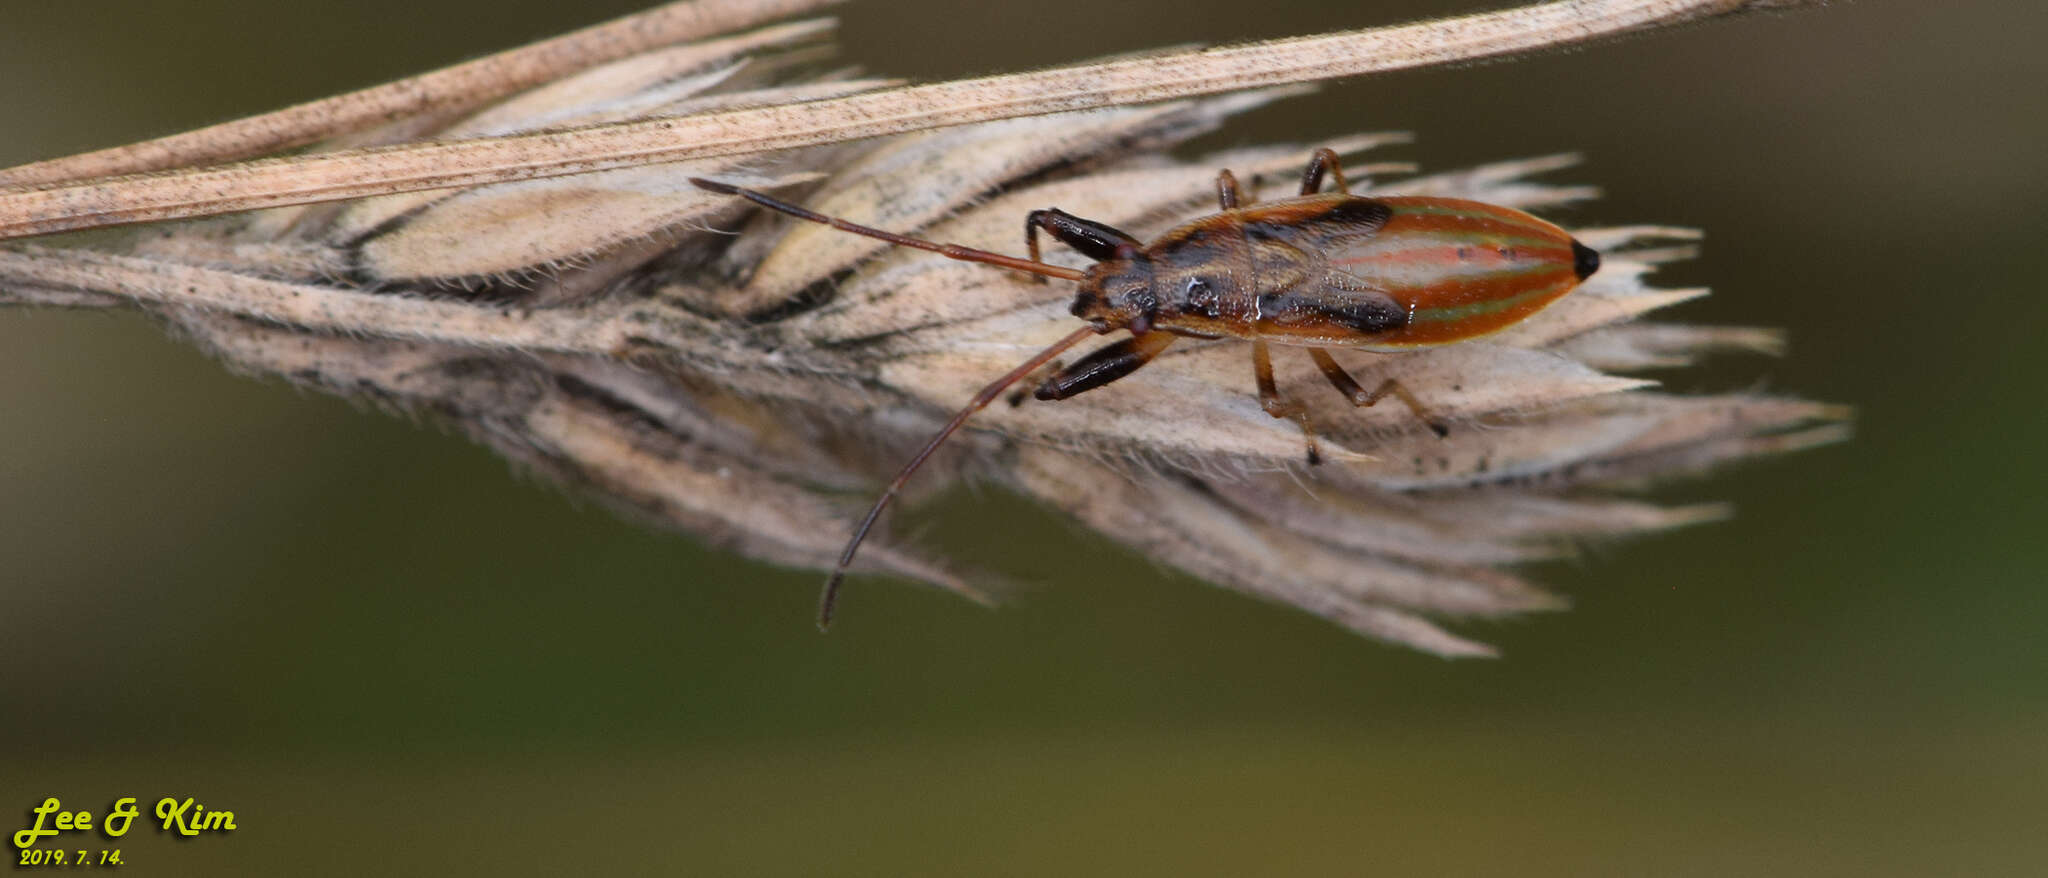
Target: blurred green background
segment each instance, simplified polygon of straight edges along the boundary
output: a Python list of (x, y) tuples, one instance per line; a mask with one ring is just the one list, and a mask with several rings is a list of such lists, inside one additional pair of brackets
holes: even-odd
[[(698, 874), (2037, 875), (2048, 858), (2048, 540), (2043, 539), (2043, 240), (2047, 240), (2048, 6), (2029, 0), (1953, 3), (1848, 3), (1789, 17), (1753, 17), (1522, 61), (1345, 83), (1247, 115), (1203, 145), (1315, 140), (1359, 130), (1412, 129), (1426, 169), (1573, 149), (1589, 160), (1557, 179), (1598, 183), (1610, 194), (1564, 220), (1695, 224), (1710, 231), (1706, 257), (1666, 277), (1717, 289), (1677, 317), (1789, 328), (1792, 353), (1670, 376), (1680, 389), (1773, 388), (1860, 407), (1856, 441), (1669, 488), (1664, 499), (1735, 501), (1735, 520), (1611, 546), (1535, 572), (1577, 601), (1570, 612), (1463, 629), (1504, 646), (1504, 660), (1449, 663), (1360, 640), (1320, 621), (1167, 574), (1014, 498), (962, 490), (917, 513), (932, 545), (1043, 585), (994, 613), (924, 590), (869, 581), (832, 637), (809, 626), (817, 575), (770, 568), (627, 525), (524, 478), (454, 435), (337, 400), (233, 376), (133, 316), (0, 310), (0, 810), (19, 816), (47, 795), (100, 813), (114, 796), (188, 796), (237, 814), (238, 832), (180, 843), (139, 828), (121, 843), (129, 874), (603, 871)], [(637, 9), (635, 0), (365, 0), (341, 5), (212, 0), (188, 4), (10, 4), (0, 31), (0, 165), (126, 142), (397, 77)], [(922, 79), (1017, 69), (1171, 44), (1279, 36), (1472, 10), (1472, 1), (1145, 0), (992, 4), (866, 0), (843, 7), (843, 60)]]

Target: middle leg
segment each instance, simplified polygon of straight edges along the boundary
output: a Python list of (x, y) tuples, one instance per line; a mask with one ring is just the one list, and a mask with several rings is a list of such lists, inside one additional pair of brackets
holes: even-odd
[(1336, 191), (1349, 195), (1348, 185), (1342, 170), (1338, 154), (1331, 148), (1325, 147), (1316, 150), (1310, 164), (1304, 171), (1301, 195), (1313, 195), (1320, 191), (1323, 178), (1326, 173), (1333, 178)]
[(1216, 186), (1220, 208), (1225, 211), (1239, 208), (1241, 200), (1241, 191), (1238, 181), (1231, 171), (1226, 169), (1219, 172), (1216, 182)]
[(1313, 427), (1310, 421), (1307, 408), (1299, 402), (1284, 399), (1279, 393), (1273, 373), (1268, 344), (1263, 340), (1253, 340), (1252, 353), (1259, 398), (1262, 408), (1272, 417), (1295, 420), (1303, 432), (1307, 447), (1307, 462), (1312, 465), (1319, 465), (1322, 459)]

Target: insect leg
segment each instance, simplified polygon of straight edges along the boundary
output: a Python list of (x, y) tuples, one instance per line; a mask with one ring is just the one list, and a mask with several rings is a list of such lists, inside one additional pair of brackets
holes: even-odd
[(1328, 380), (1358, 407), (1370, 407), (1390, 393), (1399, 399), (1440, 438), (1448, 436), (1448, 428), (1409, 391), (1395, 379), (1388, 379), (1368, 393), (1335, 360), (1327, 350), (1320, 348), (1310, 348), (1309, 353)]
[(1237, 208), (1240, 203), (1240, 188), (1237, 180), (1232, 172), (1226, 169), (1219, 172), (1216, 183), (1219, 205), (1222, 210), (1229, 210)]
[(1143, 244), (1127, 234), (1108, 225), (1080, 218), (1056, 209), (1033, 210), (1027, 215), (1025, 223), (1027, 249), (1032, 261), (1041, 261), (1037, 232), (1042, 228), (1064, 243), (1092, 259), (1100, 261), (1115, 258), (1121, 253), (1140, 249)]
[(1320, 464), (1321, 458), (1316, 437), (1305, 406), (1298, 402), (1283, 399), (1279, 393), (1274, 377), (1267, 342), (1255, 339), (1252, 343), (1252, 355), (1261, 406), (1271, 417), (1295, 420), (1302, 430), (1307, 444), (1307, 460), (1312, 465)]
[(1019, 385), (1029, 386), (1017, 386), (1006, 395), (1005, 400), (1012, 409), (1021, 406), (1031, 392), (1030, 388), (1042, 383), (1065, 368), (1065, 362), (1061, 359), (1054, 359), (1019, 381)]
[(1060, 400), (1100, 387), (1129, 375), (1146, 364), (1169, 346), (1177, 337), (1163, 330), (1134, 336), (1094, 351), (1049, 378), (1036, 389), (1034, 396), (1040, 400)]
[(1327, 172), (1333, 179), (1336, 191), (1349, 194), (1348, 186), (1342, 170), (1338, 155), (1333, 149), (1325, 147), (1316, 150), (1310, 163), (1304, 173), (1301, 195), (1312, 195), (1320, 191), (1323, 178)]

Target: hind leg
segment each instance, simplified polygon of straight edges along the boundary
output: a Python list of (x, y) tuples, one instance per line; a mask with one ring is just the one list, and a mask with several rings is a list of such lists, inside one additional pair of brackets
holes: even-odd
[(1359, 407), (1369, 407), (1390, 394), (1401, 400), (1439, 439), (1448, 436), (1448, 427), (1409, 391), (1396, 380), (1389, 378), (1369, 393), (1349, 375), (1327, 350), (1320, 348), (1309, 348), (1310, 355), (1333, 386)]

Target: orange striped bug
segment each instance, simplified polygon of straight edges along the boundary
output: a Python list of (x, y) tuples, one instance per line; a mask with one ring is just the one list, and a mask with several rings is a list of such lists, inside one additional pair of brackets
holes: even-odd
[[(1220, 212), (1180, 225), (1147, 245), (1109, 226), (1050, 209), (1030, 211), (1025, 220), (1028, 259), (903, 236), (813, 212), (755, 191), (697, 178), (690, 182), (711, 192), (738, 196), (789, 215), (899, 245), (1079, 283), (1071, 313), (1087, 322), (981, 390), (906, 464), (873, 504), (846, 546), (821, 595), (819, 627), (830, 623), (839, 586), (863, 541), (887, 505), (916, 471), (972, 414), (1085, 338), (1124, 328), (1131, 337), (1102, 347), (1052, 374), (1034, 392), (1039, 400), (1064, 399), (1131, 375), (1181, 337), (1249, 339), (1260, 404), (1273, 417), (1295, 420), (1307, 437), (1309, 462), (1318, 463), (1315, 434), (1305, 405), (1281, 397), (1274, 380), (1268, 344), (1304, 347), (1329, 381), (1356, 406), (1369, 406), (1392, 394), (1441, 437), (1448, 431), (1423, 403), (1391, 378), (1368, 392), (1332, 358), (1329, 346), (1393, 352), (1455, 344), (1513, 326), (1572, 290), (1599, 268), (1599, 255), (1556, 226), (1518, 210), (1473, 201), (1432, 197), (1367, 197), (1350, 195), (1335, 151), (1325, 148), (1315, 152), (1297, 197), (1244, 206), (1236, 178), (1226, 169), (1216, 179)], [(1038, 235), (1041, 229), (1097, 262), (1081, 272), (1041, 261)], [(1324, 177), (1332, 178), (1336, 191), (1321, 192)]]

